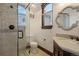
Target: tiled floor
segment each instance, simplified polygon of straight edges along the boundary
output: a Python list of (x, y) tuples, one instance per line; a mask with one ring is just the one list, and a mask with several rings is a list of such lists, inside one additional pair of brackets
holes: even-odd
[(23, 50), (25, 51), (20, 51), (20, 56), (50, 56), (43, 51), (38, 48), (37, 49), (35, 53), (31, 51), (30, 50), (30, 55), (29, 52), (30, 49), (29, 48), (27, 49)]

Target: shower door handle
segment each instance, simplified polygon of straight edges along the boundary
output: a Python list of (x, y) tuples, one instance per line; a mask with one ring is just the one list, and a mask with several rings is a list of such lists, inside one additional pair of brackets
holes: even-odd
[(19, 39), (23, 39), (23, 31), (18, 31), (18, 37)]

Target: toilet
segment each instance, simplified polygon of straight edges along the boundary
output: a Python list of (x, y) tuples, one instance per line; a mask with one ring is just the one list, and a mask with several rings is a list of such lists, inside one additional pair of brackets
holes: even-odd
[(30, 51), (33, 53), (37, 53), (37, 50), (38, 44), (34, 36), (32, 34), (30, 37), (30, 48), (31, 46)]

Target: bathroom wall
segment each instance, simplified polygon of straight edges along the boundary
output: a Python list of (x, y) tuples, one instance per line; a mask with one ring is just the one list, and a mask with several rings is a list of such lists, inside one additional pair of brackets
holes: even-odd
[[(79, 5), (79, 4), (71, 4), (67, 3), (65, 4), (62, 3), (58, 4), (54, 4), (53, 13), (53, 23), (54, 27), (53, 25), (53, 32), (55, 37), (56, 33), (61, 34), (65, 34), (72, 35), (79, 36), (79, 32), (78, 34), (79, 30), (79, 23), (77, 27), (71, 30), (67, 31), (63, 30), (60, 28), (58, 28), (58, 26), (55, 21), (56, 18), (58, 14), (61, 10), (69, 5), (70, 5), (74, 6)], [(71, 20), (76, 20), (74, 18)], [(75, 15), (74, 16), (75, 18)]]
[[(56, 24), (55, 20), (58, 14), (62, 10), (63, 10), (63, 8), (67, 7), (68, 5), (72, 5), (75, 6), (79, 4), (70, 4), (70, 3), (66, 3), (66, 4), (60, 3), (60, 4), (53, 4), (53, 28), (52, 29), (42, 29), (41, 27), (42, 27), (42, 19), (41, 19), (42, 14), (41, 14), (41, 7), (40, 7), (40, 4), (36, 4), (37, 7), (36, 8), (34, 7), (34, 9), (33, 8), (30, 9), (33, 11), (34, 14), (34, 18), (31, 18), (29, 17), (29, 20), (28, 21), (30, 25), (28, 26), (28, 31), (29, 31), (28, 33), (30, 32), (30, 35), (33, 35), (35, 40), (35, 38), (39, 45), (47, 49), (48, 50), (50, 51), (53, 52), (53, 37), (56, 36), (57, 32), (58, 34), (68, 34), (68, 35), (75, 35), (75, 36), (79, 36), (78, 30), (79, 30), (79, 24), (78, 24), (78, 27), (75, 28), (73, 29), (68, 31), (63, 30), (61, 28), (58, 28), (58, 25)], [(43, 40), (46, 39), (46, 41)], [(31, 30), (29, 31), (29, 29)], [(29, 39), (27, 41), (29, 41)], [(38, 6), (39, 6), (39, 9)], [(33, 10), (32, 10), (33, 9)], [(30, 28), (29, 27), (30, 27)], [(26, 32), (27, 33), (27, 32)], [(27, 36), (28, 36), (28, 35)]]
[[(48, 50), (52, 52), (53, 52), (53, 43), (52, 36), (53, 32), (52, 34), (52, 29), (42, 29), (42, 17), (41, 8), (40, 4), (36, 4), (34, 8), (35, 9), (31, 8), (33, 9), (34, 13), (33, 11), (34, 15), (34, 18), (30, 18), (29, 21), (30, 19), (30, 35), (33, 35), (35, 40), (37, 41), (39, 45)], [(45, 41), (43, 40), (46, 39)]]
[[(0, 7), (0, 55), (6, 56), (6, 55), (10, 56), (11, 55), (15, 55), (13, 56), (17, 55), (17, 5), (15, 2), (14, 4), (10, 3), (4, 3), (2, 4), (1, 2)], [(14, 25), (15, 26), (14, 30), (9, 29), (10, 24), (11, 25)], [(9, 7), (11, 6), (14, 8)]]

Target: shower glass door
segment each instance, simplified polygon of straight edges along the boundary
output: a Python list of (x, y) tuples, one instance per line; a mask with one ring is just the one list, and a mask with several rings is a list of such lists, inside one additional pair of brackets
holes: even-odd
[(21, 56), (28, 56), (29, 54), (27, 50), (27, 48), (29, 45), (29, 31), (30, 33), (29, 24), (29, 4), (28, 3), (24, 4), (26, 3), (21, 4), (23, 3), (19, 3), (18, 6), (18, 54)]
[(0, 3), (0, 56), (13, 56), (22, 55), (20, 56), (24, 55), (22, 56), (27, 55), (29, 55), (27, 51), (26, 53), (26, 49), (29, 45), (29, 31), (30, 33), (29, 29), (30, 31), (29, 26), (29, 15), (28, 17), (29, 13), (29, 8), (27, 8), (28, 4), (27, 5), (25, 4), (9, 3)]

